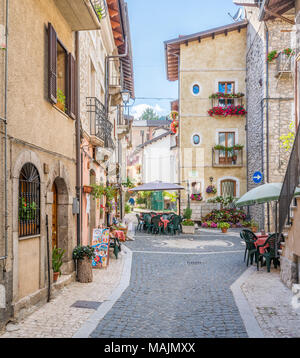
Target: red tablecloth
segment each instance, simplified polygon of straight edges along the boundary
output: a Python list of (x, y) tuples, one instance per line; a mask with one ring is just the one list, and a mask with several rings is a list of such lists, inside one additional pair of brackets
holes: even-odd
[[(263, 245), (264, 244), (268, 237), (268, 235), (257, 235), (257, 239), (258, 238), (254, 243), (256, 247), (260, 245)], [(265, 245), (264, 247), (260, 247), (259, 250), (262, 255), (264, 253), (266, 248), (269, 247), (269, 244)]]
[(125, 243), (126, 239), (124, 232), (120, 230), (115, 230), (114, 232), (116, 236), (120, 241), (124, 241)]
[(165, 231), (169, 222), (169, 220), (161, 218), (162, 223), (163, 221), (163, 223)]

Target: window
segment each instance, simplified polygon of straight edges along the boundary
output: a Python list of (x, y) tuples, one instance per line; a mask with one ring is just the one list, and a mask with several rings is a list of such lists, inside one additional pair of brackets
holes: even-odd
[[(219, 144), (228, 148), (229, 147), (233, 147), (235, 144), (235, 133), (233, 132), (219, 132), (218, 138)], [(219, 154), (219, 164), (231, 164), (232, 162), (233, 151), (225, 151), (227, 150), (221, 151), (220, 149)]]
[(70, 54), (58, 38), (53, 26), (49, 23), (48, 26), (48, 93), (49, 101), (68, 114), (72, 119), (76, 119), (75, 113), (76, 99), (76, 84), (75, 77), (76, 75), (75, 70), (76, 64), (74, 58), (71, 53)]
[(35, 166), (30, 163), (26, 163), (23, 167), (20, 173), (19, 182), (19, 211), (18, 209), (19, 217), (19, 236), (22, 237), (40, 234), (40, 179), (39, 174)]
[(195, 145), (200, 145), (201, 141), (200, 135), (198, 134), (194, 134), (192, 137), (192, 143)]
[(229, 179), (231, 180), (228, 179), (221, 181), (221, 196), (226, 197), (230, 196), (235, 197), (236, 197), (236, 181)]
[[(234, 94), (235, 92), (235, 83), (233, 82), (219, 82), (218, 88), (218, 92), (220, 92), (226, 94)], [(226, 106), (233, 105), (234, 103), (234, 99), (230, 99), (224, 98), (223, 99), (219, 99), (219, 105), (222, 106)]]
[(194, 84), (192, 90), (192, 91), (195, 96), (199, 95), (200, 91), (200, 86), (198, 84)]
[(192, 182), (191, 185), (191, 193), (194, 194), (201, 194), (201, 182)]

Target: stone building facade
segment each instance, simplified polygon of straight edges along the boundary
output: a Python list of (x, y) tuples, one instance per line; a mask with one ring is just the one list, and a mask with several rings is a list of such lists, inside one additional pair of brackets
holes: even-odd
[[(260, 171), (263, 175), (263, 182), (282, 182), (286, 171), (289, 156), (289, 152), (282, 145), (281, 136), (289, 134), (289, 125), (294, 121), (294, 83), (292, 71), (284, 73), (278, 71), (279, 58), (268, 63), (267, 58), (268, 54), (273, 51), (281, 52), (287, 48), (295, 49), (295, 38), (293, 25), (279, 18), (269, 20), (265, 22), (259, 20), (260, 9), (254, 1), (252, 6), (245, 6), (247, 21), (248, 19), (246, 65), (247, 69), (246, 86), (248, 115), (247, 120), (247, 191), (257, 186), (253, 180), (254, 173)], [(259, 227), (271, 232), (274, 224), (273, 214), (274, 208), (270, 205), (258, 205), (249, 208), (250, 216), (261, 225)], [(293, 58), (283, 60), (287, 63), (286, 67), (290, 68)], [(241, 4), (241, 1), (233, 1), (237, 4)]]
[[(8, 320), (20, 318), (36, 305), (43, 303), (54, 291), (51, 249), (55, 246), (64, 250), (62, 273), (66, 283), (75, 278), (74, 264), (72, 253), (79, 239), (76, 234), (76, 211), (73, 206), (76, 201), (76, 122), (77, 118), (76, 87), (76, 31), (99, 30), (100, 23), (90, 1), (82, 0), (68, 1), (45, 0), (21, 2), (17, 0), (0, 0), (1, 57), (0, 64), (0, 107), (1, 127), (1, 200), (7, 201), (7, 212), (5, 205), (1, 205), (0, 248), (0, 330)], [(7, 154), (3, 149), (6, 141)], [(6, 213), (7, 223), (4, 219)]]

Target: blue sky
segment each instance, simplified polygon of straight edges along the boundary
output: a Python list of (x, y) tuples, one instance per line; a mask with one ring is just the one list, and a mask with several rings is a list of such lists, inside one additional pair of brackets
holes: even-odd
[[(166, 77), (164, 46), (163, 42), (178, 37), (178, 35), (187, 35), (215, 27), (232, 23), (233, 21), (228, 14), (229, 11), (233, 16), (239, 8), (230, 0), (157, 0), (126, 0), (128, 5), (133, 52), (134, 71), (135, 83), (135, 96), (138, 98), (172, 98), (176, 99), (178, 96), (178, 82), (169, 82)], [(145, 109), (147, 105), (153, 106), (159, 115), (167, 115), (170, 111), (170, 100), (154, 100), (136, 99), (131, 111), (136, 117)]]

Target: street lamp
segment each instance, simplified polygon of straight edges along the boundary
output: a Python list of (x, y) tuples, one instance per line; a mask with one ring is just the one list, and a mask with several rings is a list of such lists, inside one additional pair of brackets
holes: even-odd
[(124, 90), (121, 92), (122, 100), (125, 106), (129, 103), (130, 99), (130, 92), (128, 90)]

